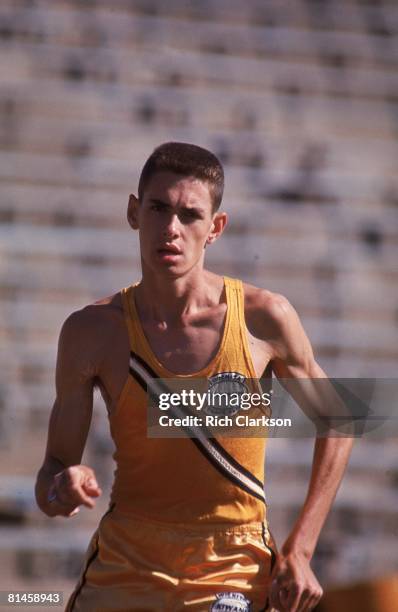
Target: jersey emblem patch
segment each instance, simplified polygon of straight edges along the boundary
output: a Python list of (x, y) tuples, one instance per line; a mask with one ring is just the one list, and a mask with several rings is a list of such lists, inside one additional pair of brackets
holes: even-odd
[(221, 372), (209, 378), (208, 395), (211, 399), (206, 406), (205, 410), (209, 415), (218, 416), (232, 416), (239, 412), (241, 402), (240, 395), (248, 393), (249, 389), (245, 383), (246, 379), (243, 375), (238, 372)]
[(236, 592), (224, 592), (216, 594), (216, 601), (212, 603), (210, 608), (210, 612), (250, 612), (251, 610), (250, 600), (247, 599), (242, 593)]

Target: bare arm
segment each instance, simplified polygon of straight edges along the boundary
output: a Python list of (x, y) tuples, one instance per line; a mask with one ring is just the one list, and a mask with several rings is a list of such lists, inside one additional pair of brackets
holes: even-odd
[[(309, 565), (321, 531), (342, 479), (353, 444), (353, 438), (320, 437), (315, 440), (311, 477), (305, 501), (290, 534), (281, 549), (273, 574), (271, 593), (271, 604), (278, 609), (299, 612), (312, 609), (318, 602), (323, 592)], [(265, 300), (268, 318), (268, 340), (271, 347), (273, 369), (277, 377), (283, 379), (291, 379), (295, 383), (284, 385), (306, 413), (309, 407), (318, 407), (318, 413), (327, 412), (333, 407), (333, 402), (336, 397), (331, 391), (331, 386), (326, 380), (321, 384), (311, 384), (310, 379), (326, 379), (325, 373), (315, 361), (311, 345), (304, 331), (296, 312), (285, 298), (273, 295)], [(300, 379), (305, 379), (305, 383), (300, 385)]]
[(93, 471), (87, 466), (80, 465), (92, 416), (93, 394), (94, 381), (97, 371), (95, 352), (95, 339), (93, 319), (88, 308), (71, 315), (64, 323), (59, 340), (56, 373), (56, 398), (50, 418), (46, 451), (43, 464), (38, 473), (35, 490), (37, 503), (41, 510), (49, 516), (63, 515), (70, 516), (77, 513), (80, 503), (93, 508), (95, 498), (101, 493)]

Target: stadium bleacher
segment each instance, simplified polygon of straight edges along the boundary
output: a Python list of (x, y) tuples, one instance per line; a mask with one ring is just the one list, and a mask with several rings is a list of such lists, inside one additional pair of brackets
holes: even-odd
[[(98, 516), (82, 512), (71, 532), (65, 525), (47, 546), (38, 544), (56, 529), (34, 509), (32, 485), (44, 451), (47, 419), (54, 395), (54, 366), (59, 327), (70, 312), (140, 278), (137, 239), (124, 221), (128, 194), (136, 189), (140, 168), (154, 146), (169, 139), (195, 142), (216, 151), (226, 166), (225, 208), (232, 216), (226, 235), (209, 253), (210, 268), (285, 294), (299, 310), (320, 362), (331, 376), (395, 377), (398, 365), (397, 266), (398, 242), (397, 122), (398, 118), (398, 6), (389, 0), (332, 0), (328, 2), (275, 0), (223, 0), (199, 2), (148, 0), (89, 0), (3, 0), (0, 7), (0, 338), (2, 343), (0, 389), (0, 530), (7, 539), (1, 554), (14, 585), (28, 579), (44, 581), (56, 556), (60, 560), (54, 573), (68, 589), (78, 568), (75, 563)], [(329, 583), (375, 575), (381, 565), (384, 572), (398, 570), (392, 542), (395, 531), (391, 508), (397, 505), (396, 439), (360, 441), (314, 561), (321, 578)], [(302, 499), (310, 460), (308, 440), (271, 440), (269, 457), (271, 516), (277, 536), (282, 537)], [(87, 457), (95, 461), (109, 487), (112, 465), (106, 440), (106, 411), (98, 398)], [(13, 517), (27, 525), (11, 531), (7, 522)], [(30, 551), (25, 565), (20, 561), (26, 548)], [(33, 534), (38, 520), (43, 533)]]

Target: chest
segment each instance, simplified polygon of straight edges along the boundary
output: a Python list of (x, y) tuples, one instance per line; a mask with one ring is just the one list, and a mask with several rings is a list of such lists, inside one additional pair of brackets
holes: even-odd
[[(168, 370), (180, 374), (190, 374), (205, 368), (217, 355), (224, 337), (224, 328), (226, 321), (226, 305), (220, 305), (210, 316), (194, 320), (190, 323), (176, 329), (170, 328), (161, 328), (145, 321), (141, 322), (142, 331), (151, 352), (158, 361)], [(129, 373), (129, 355), (131, 350), (125, 322), (122, 315), (118, 324), (112, 328), (112, 340), (109, 344), (106, 354), (101, 360), (102, 365), (98, 381), (99, 387), (109, 411), (115, 407), (125, 384)], [(258, 377), (262, 374), (270, 358), (270, 351), (267, 344), (250, 333), (245, 327), (249, 353)]]
[(226, 315), (226, 305), (221, 305), (205, 317), (194, 317), (184, 325), (176, 326), (159, 325), (144, 321), (141, 324), (147, 343), (156, 359), (168, 370), (180, 374), (189, 374), (204, 369), (218, 353), (223, 339)]
[[(210, 317), (197, 320), (182, 328), (172, 329), (160, 329), (150, 325), (142, 325), (143, 330), (151, 351), (160, 363), (170, 371), (180, 374), (190, 374), (203, 369), (219, 354), (222, 344), (227, 351), (231, 341), (231, 335), (227, 336), (227, 319), (226, 306), (224, 305), (213, 312)], [(261, 376), (270, 359), (270, 351), (267, 343), (251, 334), (245, 326), (240, 331), (247, 341), (249, 356), (253, 364), (257, 377)], [(235, 347), (240, 351), (244, 351), (243, 342), (235, 327), (234, 339)]]

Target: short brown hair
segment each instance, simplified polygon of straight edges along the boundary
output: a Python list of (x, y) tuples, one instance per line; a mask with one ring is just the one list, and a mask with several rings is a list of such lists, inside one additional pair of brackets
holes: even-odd
[(177, 142), (167, 142), (157, 147), (147, 160), (142, 170), (139, 181), (138, 192), (138, 199), (142, 200), (145, 189), (151, 177), (155, 174), (161, 172), (170, 172), (186, 176), (193, 176), (198, 179), (208, 183), (210, 193), (212, 200), (212, 208), (213, 212), (217, 211), (221, 203), (224, 187), (224, 173), (222, 165), (216, 156), (208, 150), (193, 144)]

